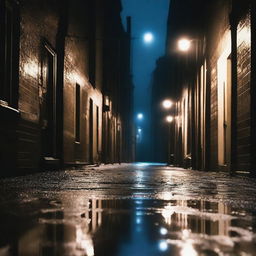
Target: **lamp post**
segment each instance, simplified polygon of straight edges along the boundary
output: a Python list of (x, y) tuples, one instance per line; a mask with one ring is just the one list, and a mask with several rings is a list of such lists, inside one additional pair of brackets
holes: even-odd
[(171, 128), (172, 128), (171, 123), (172, 123), (174, 119), (173, 116), (169, 115), (166, 116), (166, 121), (168, 124), (168, 146), (167, 153), (168, 151), (168, 156), (167, 161), (168, 159), (168, 165), (170, 165), (172, 161), (171, 160), (171, 153), (172, 155), (171, 148), (171, 133), (172, 135)]
[[(198, 108), (195, 104), (196, 100), (200, 101), (194, 93), (191, 93), (191, 102), (189, 106), (189, 121), (187, 121), (190, 128), (187, 135), (188, 136), (187, 149), (186, 155), (190, 155), (191, 163), (188, 164), (194, 169), (202, 163), (202, 155), (202, 151), (201, 147), (197, 147), (197, 145), (201, 145), (201, 137), (200, 130), (198, 130), (196, 135), (196, 126), (198, 121), (201, 117), (200, 107)], [(196, 70), (200, 68), (199, 64), (200, 64), (199, 54), (200, 38), (189, 38), (183, 37), (185, 38), (180, 38), (177, 42), (177, 50), (183, 54), (186, 53), (185, 64), (185, 76), (187, 79), (187, 81), (196, 81)], [(189, 83), (190, 91), (194, 92), (196, 86), (194, 82)], [(197, 119), (196, 117), (197, 114)]]

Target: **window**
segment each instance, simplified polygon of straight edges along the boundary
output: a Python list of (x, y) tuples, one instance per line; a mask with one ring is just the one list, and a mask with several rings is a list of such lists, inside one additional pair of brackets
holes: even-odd
[(76, 84), (75, 95), (76, 93), (75, 106), (75, 138), (76, 142), (80, 142), (80, 85), (78, 84)]
[(18, 76), (19, 54), (19, 26), (18, 5), (16, 1), (6, 0), (0, 2), (0, 64), (1, 68), (0, 73), (1, 78), (0, 87), (0, 100), (2, 104), (13, 107), (17, 108), (18, 84)]

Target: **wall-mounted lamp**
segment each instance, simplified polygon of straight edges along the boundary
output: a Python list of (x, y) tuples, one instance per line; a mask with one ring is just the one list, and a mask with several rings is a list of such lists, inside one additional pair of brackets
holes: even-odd
[(172, 107), (173, 103), (171, 100), (167, 99), (162, 102), (162, 106), (166, 109), (170, 109)]
[(171, 123), (173, 120), (173, 116), (169, 115), (166, 117), (166, 121), (169, 123)]
[(185, 52), (189, 50), (191, 46), (191, 40), (185, 38), (181, 38), (183, 39), (178, 40), (178, 49), (181, 51)]

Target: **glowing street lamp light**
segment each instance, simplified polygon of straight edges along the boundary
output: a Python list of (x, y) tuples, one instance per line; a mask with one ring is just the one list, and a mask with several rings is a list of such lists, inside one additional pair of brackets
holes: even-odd
[(150, 32), (148, 32), (144, 34), (143, 38), (144, 42), (148, 44), (152, 42), (154, 38), (152, 33)]
[(166, 109), (170, 109), (172, 107), (173, 103), (171, 100), (167, 99), (162, 102), (162, 106)]
[(173, 120), (173, 116), (169, 115), (166, 117), (166, 121), (169, 123), (171, 123)]
[(178, 42), (178, 49), (181, 51), (185, 52), (189, 50), (191, 46), (191, 40), (190, 40), (183, 38), (184, 39), (180, 39)]
[(142, 113), (138, 113), (137, 115), (137, 119), (140, 120), (142, 120), (144, 116), (143, 115)]

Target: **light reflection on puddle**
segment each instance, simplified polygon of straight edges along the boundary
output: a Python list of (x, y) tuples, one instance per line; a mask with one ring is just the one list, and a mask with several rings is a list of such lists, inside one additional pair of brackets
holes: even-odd
[(64, 197), (56, 199), (57, 204), (53, 204), (51, 200), (35, 214), (30, 218), (20, 215), (12, 220), (8, 219), (4, 221), (4, 216), (2, 216), (1, 226), (2, 230), (8, 230), (8, 225), (12, 230), (5, 237), (1, 236), (0, 251), (0, 256), (15, 255), (40, 255), (44, 256), (59, 255), (118, 256), (146, 256), (177, 255), (181, 256), (250, 255), (256, 255), (255, 219), (250, 212), (239, 211), (219, 202), (211, 202), (203, 200), (171, 200), (168, 194), (168, 200), (148, 199), (137, 197), (133, 199), (102, 200), (98, 199), (87, 199), (81, 196), (73, 198)]

